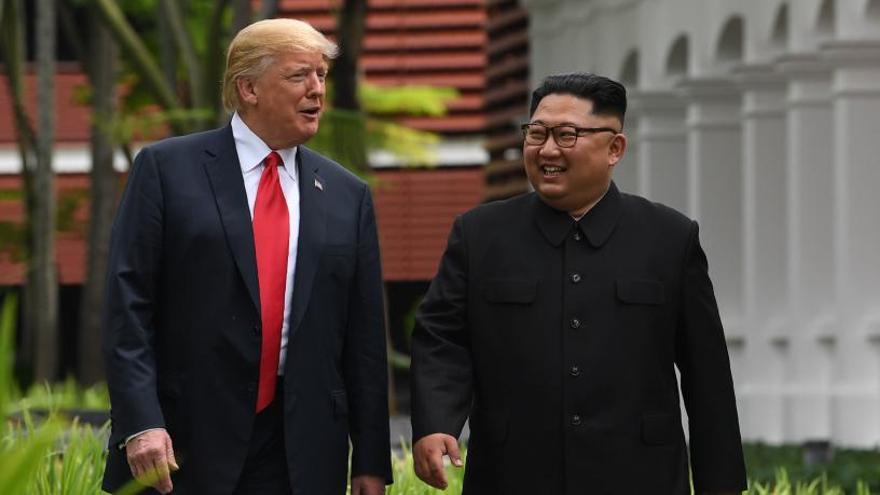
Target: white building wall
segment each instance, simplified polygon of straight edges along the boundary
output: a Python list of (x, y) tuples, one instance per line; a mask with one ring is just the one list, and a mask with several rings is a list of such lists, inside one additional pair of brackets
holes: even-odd
[[(618, 166), (622, 188), (673, 206), (699, 220), (727, 333), (744, 438), (788, 443), (820, 438), (851, 446), (880, 446), (880, 184), (880, 0), (522, 0), (531, 15), (532, 85), (551, 72), (591, 71), (619, 79), (628, 55), (638, 54), (636, 81), (628, 81), (630, 107), (626, 128), (635, 152)], [(680, 70), (669, 56), (674, 43), (683, 36), (687, 44)], [(732, 19), (739, 19), (741, 30), (732, 29), (721, 46)]]

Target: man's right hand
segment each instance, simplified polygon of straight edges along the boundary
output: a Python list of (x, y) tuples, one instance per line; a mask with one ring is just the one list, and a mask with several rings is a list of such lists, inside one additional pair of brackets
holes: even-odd
[(449, 457), (453, 465), (459, 468), (463, 465), (457, 439), (450, 435), (442, 433), (435, 433), (423, 437), (417, 441), (413, 447), (414, 468), (417, 476), (426, 483), (436, 488), (446, 490), (447, 484), (443, 460), (444, 454)]
[(171, 439), (166, 430), (161, 428), (149, 430), (129, 440), (126, 444), (127, 459), (133, 476), (144, 485), (151, 486), (163, 494), (169, 494), (173, 488), (170, 473), (179, 469), (175, 459)]

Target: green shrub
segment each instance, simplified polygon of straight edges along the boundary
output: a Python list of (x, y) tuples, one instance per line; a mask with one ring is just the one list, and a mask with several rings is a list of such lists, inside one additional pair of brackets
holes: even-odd
[(758, 483), (767, 483), (779, 480), (778, 471), (782, 467), (793, 483), (800, 482), (804, 483), (808, 480), (812, 482), (823, 477), (830, 483), (843, 489), (847, 494), (856, 493), (861, 482), (874, 493), (880, 493), (880, 451), (873, 450), (834, 449), (832, 459), (827, 464), (805, 465), (803, 449), (799, 446), (790, 445), (780, 446), (772, 446), (759, 443), (744, 444), (747, 471), (751, 480)]

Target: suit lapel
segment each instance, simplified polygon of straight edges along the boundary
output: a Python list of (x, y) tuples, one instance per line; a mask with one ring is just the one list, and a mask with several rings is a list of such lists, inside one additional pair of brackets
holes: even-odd
[(252, 226), (244, 183), (231, 129), (228, 124), (225, 128), (219, 130), (215, 145), (205, 150), (207, 157), (203, 164), (213, 190), (214, 196), (230, 249), (248, 292), (258, 312), (260, 311), (260, 304)]
[(314, 278), (317, 271), (324, 243), (326, 230), (326, 196), (332, 192), (327, 190), (330, 186), (320, 177), (318, 161), (311, 151), (300, 144), (297, 153), (297, 164), (299, 168), (300, 209), (300, 227), (289, 333), (288, 339), (292, 340), (301, 323), (311, 295)]

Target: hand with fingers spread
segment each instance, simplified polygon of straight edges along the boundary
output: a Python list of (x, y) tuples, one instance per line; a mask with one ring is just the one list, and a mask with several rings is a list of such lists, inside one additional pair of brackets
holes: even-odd
[(421, 438), (417, 441), (413, 447), (414, 468), (417, 475), (424, 482), (436, 488), (445, 490), (448, 485), (444, 469), (443, 456), (448, 456), (453, 465), (460, 468), (463, 464), (457, 439), (450, 435), (443, 433), (434, 433)]
[(175, 458), (171, 439), (166, 430), (161, 428), (147, 431), (133, 438), (126, 443), (126, 453), (129, 466), (134, 477), (144, 485), (151, 486), (163, 494), (169, 494), (173, 488), (170, 473), (179, 469)]

